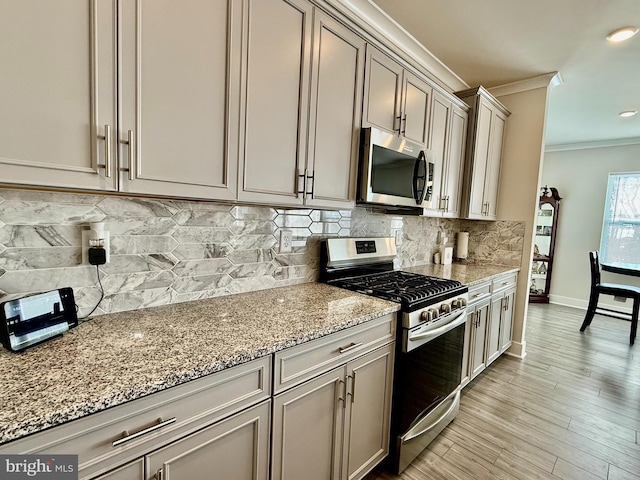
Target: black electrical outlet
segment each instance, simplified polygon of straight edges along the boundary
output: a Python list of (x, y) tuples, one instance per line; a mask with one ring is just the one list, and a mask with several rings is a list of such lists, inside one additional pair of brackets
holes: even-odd
[(88, 251), (88, 260), (91, 265), (102, 265), (106, 263), (106, 250), (102, 247), (90, 247)]

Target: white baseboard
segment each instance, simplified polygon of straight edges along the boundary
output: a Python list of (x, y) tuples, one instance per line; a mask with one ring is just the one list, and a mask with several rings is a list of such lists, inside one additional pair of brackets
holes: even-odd
[(521, 359), (524, 359), (526, 355), (526, 341), (520, 342), (512, 341), (512, 343), (508, 350), (504, 354), (509, 356), (514, 357)]
[[(565, 306), (577, 308), (584, 310), (586, 310), (588, 306), (588, 300), (579, 299), (556, 295), (550, 295), (549, 298), (550, 303)], [(629, 314), (631, 314), (632, 310), (631, 306), (625, 307), (625, 303), (629, 305), (632, 303), (627, 299), (627, 302), (614, 302), (611, 296), (601, 296), (600, 299), (599, 305), (608, 308), (613, 308)]]

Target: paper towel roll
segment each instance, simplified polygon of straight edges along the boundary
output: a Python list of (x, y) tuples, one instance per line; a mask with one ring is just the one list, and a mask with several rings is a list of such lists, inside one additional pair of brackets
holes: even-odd
[(457, 232), (456, 254), (456, 258), (465, 259), (468, 257), (468, 250), (469, 232)]

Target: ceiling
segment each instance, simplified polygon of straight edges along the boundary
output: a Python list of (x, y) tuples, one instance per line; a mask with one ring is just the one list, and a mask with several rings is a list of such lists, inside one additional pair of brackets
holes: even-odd
[(371, 0), (402, 26), (470, 86), (482, 85), (488, 88), (526, 79), (556, 71), (560, 72), (564, 83), (553, 88), (550, 93), (546, 136), (546, 146), (621, 139), (640, 139), (640, 114), (628, 119), (618, 118), (618, 113), (627, 110), (640, 110), (640, 34), (623, 43), (615, 45), (606, 41), (605, 36), (614, 29), (628, 25), (640, 26), (640, 0), (542, 0), (528, 1), (506, 0)]

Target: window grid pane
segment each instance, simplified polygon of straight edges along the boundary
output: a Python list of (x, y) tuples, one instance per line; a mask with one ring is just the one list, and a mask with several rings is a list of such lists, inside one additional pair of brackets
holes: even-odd
[(640, 172), (636, 173), (609, 174), (600, 248), (600, 259), (603, 264), (638, 270), (640, 270)]

